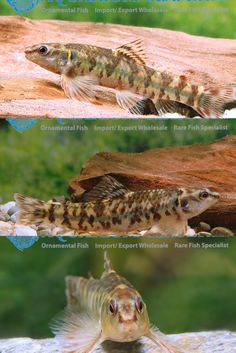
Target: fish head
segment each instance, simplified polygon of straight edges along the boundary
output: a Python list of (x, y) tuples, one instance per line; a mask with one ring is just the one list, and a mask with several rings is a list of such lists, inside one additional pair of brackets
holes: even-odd
[(121, 342), (128, 342), (133, 341), (148, 333), (150, 327), (148, 315), (145, 303), (143, 301), (140, 295), (136, 290), (129, 288), (122, 288), (122, 285), (120, 288), (116, 288), (112, 294), (103, 304), (101, 314), (101, 319), (103, 335), (109, 340)]
[(178, 205), (179, 205), (181, 212), (184, 217), (188, 219), (198, 215), (200, 214), (213, 205), (218, 201), (220, 196), (219, 193), (212, 191), (207, 188), (197, 189), (189, 189), (181, 188), (179, 191)]
[(25, 49), (25, 55), (28, 60), (33, 62), (42, 67), (54, 73), (61, 74), (64, 68), (68, 63), (70, 52), (64, 45), (56, 43), (44, 43), (40, 44), (34, 45)]

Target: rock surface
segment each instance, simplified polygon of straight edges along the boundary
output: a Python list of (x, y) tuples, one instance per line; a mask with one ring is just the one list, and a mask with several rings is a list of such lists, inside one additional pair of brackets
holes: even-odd
[(219, 202), (199, 216), (190, 221), (190, 226), (196, 226), (201, 222), (205, 222), (212, 227), (224, 227), (229, 228), (235, 232), (236, 226), (236, 136), (228, 136), (209, 144), (164, 148), (159, 148), (141, 153), (115, 153), (103, 152), (97, 154), (84, 164), (81, 174), (72, 179), (69, 184), (69, 190), (74, 200), (78, 200), (81, 194), (95, 185), (101, 176), (105, 174), (110, 174), (126, 185), (131, 190), (139, 190), (153, 188), (182, 186), (193, 187), (209, 187), (219, 192), (221, 196)]
[[(180, 32), (175, 32), (168, 30), (107, 24), (70, 22), (50, 20), (31, 20), (21, 17), (0, 17), (1, 44), (0, 61), (5, 64), (0, 66), (0, 117), (49, 117), (53, 118), (112, 117), (135, 117), (114, 105), (114, 93), (110, 91), (106, 93), (105, 100), (108, 104), (104, 104), (100, 110), (97, 106), (78, 102), (74, 102), (66, 98), (58, 83), (59, 79), (58, 75), (49, 72), (26, 60), (24, 54), (24, 48), (42, 42), (78, 42), (114, 48), (138, 38), (143, 39), (149, 56), (148, 65), (177, 74), (184, 74), (194, 83), (206, 84), (223, 83), (231, 84), (236, 81), (236, 67), (235, 63), (236, 53), (235, 40), (210, 38), (193, 36)], [(229, 116), (236, 117), (235, 111)], [(99, 98), (102, 92), (97, 92)]]
[[(236, 353), (236, 333), (225, 331), (215, 331), (211, 332), (187, 333), (166, 336), (171, 343), (177, 344), (182, 351), (188, 353)], [(3, 353), (58, 353), (60, 352), (55, 343), (54, 339), (42, 339), (38, 340), (29, 338), (14, 338), (10, 339), (6, 339), (0, 340), (0, 352)], [(136, 343), (125, 343), (127, 344), (111, 343), (105, 344), (100, 348), (95, 351), (101, 353), (127, 353), (132, 351), (132, 353), (160, 353), (162, 352), (147, 339), (143, 339)]]

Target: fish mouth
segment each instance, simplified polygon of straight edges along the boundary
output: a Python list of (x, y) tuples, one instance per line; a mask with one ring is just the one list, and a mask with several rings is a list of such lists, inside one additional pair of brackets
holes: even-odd
[(124, 321), (121, 325), (123, 329), (123, 330), (126, 334), (125, 333), (126, 338), (131, 337), (133, 337), (137, 331), (138, 327), (137, 323), (132, 320), (126, 320), (128, 321)]

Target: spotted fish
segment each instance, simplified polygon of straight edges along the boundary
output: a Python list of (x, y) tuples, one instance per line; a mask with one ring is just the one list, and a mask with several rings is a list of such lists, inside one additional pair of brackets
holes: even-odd
[(75, 203), (68, 201), (64, 203), (51, 201), (45, 202), (18, 194), (15, 195), (15, 199), (18, 205), (20, 211), (19, 213), (18, 222), (27, 225), (38, 224), (48, 224), (52, 223), (58, 226), (76, 230), (78, 234), (97, 235), (125, 235), (130, 234), (155, 235), (168, 235), (172, 236), (187, 235), (187, 220), (198, 215), (211, 206), (216, 203), (219, 198), (219, 194), (208, 189), (184, 188), (173, 188), (146, 190), (137, 192), (131, 191), (111, 176), (107, 175), (102, 177), (98, 183), (91, 190), (84, 193), (81, 197), (80, 202)]
[[(140, 294), (129, 281), (117, 274), (113, 269), (109, 258), (107, 252), (104, 253), (105, 270), (100, 279), (78, 277), (69, 275), (66, 279), (67, 285), (68, 311), (59, 320), (55, 320), (52, 325), (52, 329), (63, 352), (90, 353), (100, 346), (104, 341), (123, 342), (132, 342), (144, 337), (149, 338), (162, 352), (171, 353), (181, 353), (180, 350), (169, 343), (164, 335), (157, 329), (153, 328), (150, 324), (146, 306)], [(76, 303), (78, 304), (76, 310)]]
[(40, 44), (30, 47), (25, 50), (26, 58), (35, 63), (48, 70), (61, 75), (61, 85), (65, 93), (69, 98), (88, 101), (93, 103), (97, 103), (96, 96), (96, 86), (108, 87), (116, 90), (116, 100), (120, 107), (127, 110), (133, 109), (138, 114), (143, 112), (143, 104), (144, 99), (151, 99), (156, 107), (158, 113), (163, 114), (176, 109), (176, 102), (180, 103), (192, 108), (201, 116), (205, 118), (214, 118), (221, 117), (223, 113), (223, 104), (231, 99), (233, 94), (233, 90), (232, 86), (220, 87), (206, 87), (190, 83), (185, 75), (175, 76), (168, 73), (146, 66), (146, 57), (141, 40), (137, 40), (112, 50), (91, 45), (79, 44), (60, 44), (56, 43)]

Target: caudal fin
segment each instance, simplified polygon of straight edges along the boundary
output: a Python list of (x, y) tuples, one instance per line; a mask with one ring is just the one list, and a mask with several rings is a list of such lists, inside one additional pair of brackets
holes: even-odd
[(196, 110), (205, 118), (219, 118), (223, 117), (224, 111), (224, 106), (227, 102), (232, 101), (233, 97), (233, 88), (229, 86), (230, 87), (210, 88), (206, 89), (202, 95), (201, 99), (200, 100), (200, 107)]
[(22, 194), (18, 193), (14, 195), (15, 200), (19, 209), (19, 214), (17, 220), (17, 222), (25, 225), (37, 225), (42, 224), (44, 220), (46, 215), (45, 205), (45, 202), (29, 197), (25, 196)]

